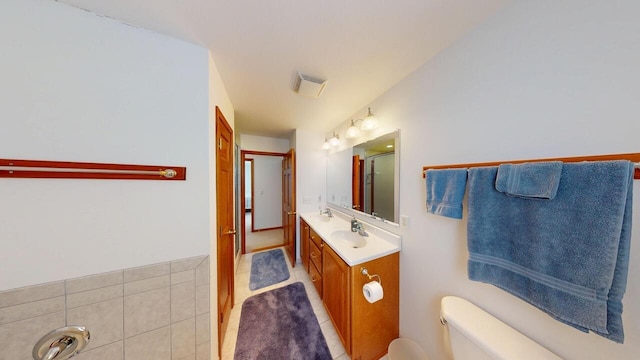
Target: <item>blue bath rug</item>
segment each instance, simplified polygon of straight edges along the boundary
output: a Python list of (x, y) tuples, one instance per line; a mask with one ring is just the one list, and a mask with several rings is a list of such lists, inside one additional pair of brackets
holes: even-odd
[(281, 282), (288, 279), (290, 276), (289, 272), (282, 249), (275, 249), (265, 252), (254, 254), (252, 258), (250, 281), (249, 287), (252, 291)]
[(242, 307), (234, 360), (328, 360), (333, 359), (307, 295), (304, 286), (300, 281), (292, 284), (256, 295), (245, 300)]

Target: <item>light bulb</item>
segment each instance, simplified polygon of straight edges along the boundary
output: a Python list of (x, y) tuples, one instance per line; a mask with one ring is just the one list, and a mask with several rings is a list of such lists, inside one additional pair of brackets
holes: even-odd
[(359, 136), (360, 134), (360, 130), (359, 128), (355, 126), (354, 120), (351, 120), (351, 125), (347, 130), (345, 136), (347, 138), (355, 138)]
[(362, 120), (362, 124), (361, 126), (363, 130), (372, 130), (377, 128), (378, 127), (378, 123), (377, 119), (372, 113), (369, 107), (368, 109), (368, 113), (366, 117)]
[(338, 135), (334, 133), (333, 138), (332, 136), (329, 140), (329, 144), (334, 147), (336, 147), (340, 145), (339, 135), (338, 137)]

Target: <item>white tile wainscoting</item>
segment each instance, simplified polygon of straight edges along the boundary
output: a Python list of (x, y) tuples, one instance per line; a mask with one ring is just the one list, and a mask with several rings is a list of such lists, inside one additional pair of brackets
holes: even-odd
[(41, 337), (48, 332), (67, 325), (86, 326), (91, 334), (91, 340), (85, 349), (74, 359), (83, 360), (197, 360), (210, 358), (209, 289), (209, 256), (201, 256), (151, 265), (0, 292), (0, 336), (3, 340), (3, 359), (30, 360), (32, 348)]

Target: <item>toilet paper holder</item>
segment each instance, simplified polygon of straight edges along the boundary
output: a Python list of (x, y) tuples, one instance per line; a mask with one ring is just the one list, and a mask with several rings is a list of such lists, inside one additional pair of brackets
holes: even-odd
[(369, 280), (374, 279), (372, 278), (377, 277), (378, 280), (377, 280), (381, 285), (381, 278), (379, 275), (375, 274), (371, 275), (365, 267), (361, 267), (360, 271), (363, 276), (367, 276)]

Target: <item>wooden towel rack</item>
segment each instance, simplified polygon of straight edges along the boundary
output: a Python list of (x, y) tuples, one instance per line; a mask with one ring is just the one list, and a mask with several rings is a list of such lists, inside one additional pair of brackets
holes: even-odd
[(100, 163), (70, 162), (30, 160), (0, 159), (0, 178), (50, 178), (65, 179), (69, 178), (76, 179), (111, 179), (134, 180), (186, 180), (186, 167), (146, 165), (116, 164)]
[(507, 163), (512, 164), (535, 162), (557, 161), (568, 162), (600, 161), (623, 160), (628, 160), (635, 163), (634, 179), (640, 179), (640, 170), (639, 166), (640, 160), (640, 153), (628, 153), (626, 154), (621, 154), (599, 155), (574, 157), (552, 158), (521, 160), (514, 160), (493, 162), (458, 164), (448, 165), (423, 166), (422, 174), (423, 178), (426, 176), (426, 171), (432, 169), (442, 169), (465, 168), (479, 167), (496, 166)]

